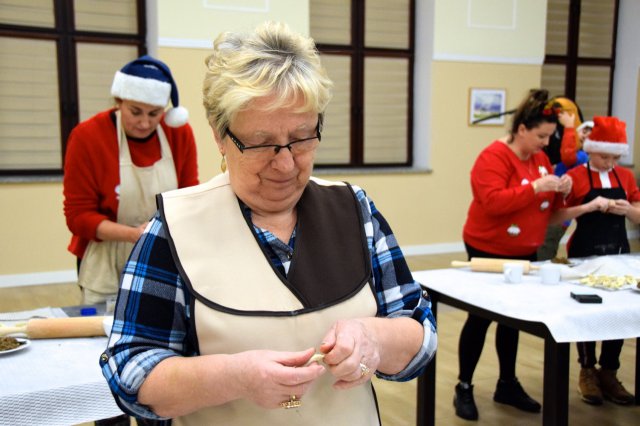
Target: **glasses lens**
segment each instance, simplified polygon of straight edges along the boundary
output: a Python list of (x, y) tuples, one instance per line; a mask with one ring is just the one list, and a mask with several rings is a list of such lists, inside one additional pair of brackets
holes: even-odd
[(275, 153), (274, 147), (271, 144), (266, 146), (247, 147), (244, 151), (243, 154), (252, 158), (261, 159), (267, 159), (273, 157)]
[(313, 137), (315, 138), (299, 141), (294, 142), (289, 145), (293, 154), (300, 154), (307, 153), (314, 150), (318, 146), (319, 142), (318, 137)]

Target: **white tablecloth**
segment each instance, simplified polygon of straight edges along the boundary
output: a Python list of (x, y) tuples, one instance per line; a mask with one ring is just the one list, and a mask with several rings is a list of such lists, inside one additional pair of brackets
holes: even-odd
[[(538, 275), (526, 275), (520, 284), (505, 284), (502, 274), (473, 272), (466, 268), (433, 270), (413, 272), (414, 278), (426, 287), (459, 300), (499, 314), (518, 319), (544, 323), (548, 328), (556, 342), (569, 342), (634, 338), (640, 336), (640, 292), (631, 289), (615, 291), (600, 290), (566, 282), (553, 285), (541, 284)], [(603, 298), (603, 304), (580, 304), (570, 297), (570, 291), (596, 293)]]
[(107, 343), (107, 337), (50, 339), (32, 340), (29, 347), (12, 353), (0, 354), (0, 426), (31, 425), (53, 426), (58, 425), (65, 426), (117, 416), (122, 413), (115, 403), (100, 369), (99, 358)]

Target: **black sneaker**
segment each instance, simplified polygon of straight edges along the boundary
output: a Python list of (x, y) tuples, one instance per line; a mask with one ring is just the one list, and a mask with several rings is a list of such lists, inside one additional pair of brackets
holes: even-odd
[(458, 383), (455, 388), (455, 393), (453, 401), (453, 404), (455, 408), (455, 412), (458, 417), (468, 420), (478, 420), (478, 413), (473, 394), (473, 385), (464, 384)]
[(498, 380), (496, 390), (494, 394), (494, 401), (497, 402), (513, 406), (521, 410), (534, 413), (538, 413), (541, 409), (541, 405), (527, 394), (522, 387), (517, 378), (514, 378), (510, 380)]

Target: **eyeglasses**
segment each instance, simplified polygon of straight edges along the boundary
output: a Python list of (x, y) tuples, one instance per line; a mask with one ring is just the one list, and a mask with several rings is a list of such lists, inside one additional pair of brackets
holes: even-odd
[(318, 121), (315, 130), (315, 135), (311, 137), (294, 140), (284, 145), (272, 144), (268, 144), (252, 146), (247, 146), (242, 142), (227, 128), (225, 132), (240, 151), (241, 153), (254, 158), (258, 158), (266, 160), (274, 157), (284, 148), (288, 149), (293, 155), (303, 154), (308, 153), (316, 149), (321, 140), (320, 121)]

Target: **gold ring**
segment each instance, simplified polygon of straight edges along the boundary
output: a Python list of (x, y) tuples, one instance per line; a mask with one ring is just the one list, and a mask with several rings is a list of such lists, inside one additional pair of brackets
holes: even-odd
[(359, 366), (360, 366), (361, 373), (361, 377), (363, 377), (370, 373), (370, 369), (364, 363), (360, 362)]
[(295, 395), (291, 395), (289, 400), (280, 403), (280, 406), (285, 409), (297, 408), (301, 406), (302, 405), (302, 401), (298, 399)]
[(614, 207), (616, 203), (614, 200), (609, 200), (608, 204), (609, 206), (610, 207)]

